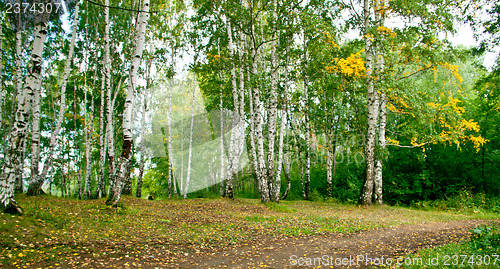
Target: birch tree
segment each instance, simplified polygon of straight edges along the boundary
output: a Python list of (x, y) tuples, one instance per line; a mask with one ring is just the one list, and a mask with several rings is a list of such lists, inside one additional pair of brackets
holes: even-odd
[(24, 139), (26, 137), (31, 107), (33, 93), (40, 84), (42, 68), (42, 55), (47, 32), (49, 14), (45, 13), (39, 13), (35, 15), (34, 26), (34, 38), (32, 48), (31, 58), (28, 67), (28, 74), (22, 90), (17, 99), (17, 106), (12, 128), (10, 132), (6, 146), (3, 171), (0, 175), (0, 203), (4, 205), (7, 212), (23, 214), (22, 208), (17, 203), (14, 198), (14, 186), (16, 178), (16, 169), (23, 160), (21, 159)]
[(108, 176), (109, 186), (108, 190), (109, 194), (108, 198), (107, 203), (112, 202), (109, 200), (115, 198), (111, 198), (114, 194), (114, 186), (116, 173), (115, 156), (114, 129), (113, 119), (114, 115), (114, 109), (113, 111), (114, 104), (113, 91), (111, 85), (111, 69), (110, 46), (110, 30), (109, 7), (109, 0), (105, 0), (105, 9), (104, 13), (105, 21), (104, 44), (104, 74), (105, 78), (106, 100), (106, 131), (105, 138), (107, 146), (108, 156)]
[(367, 89), (367, 110), (368, 114), (366, 143), (365, 150), (365, 157), (366, 165), (365, 174), (366, 176), (359, 202), (360, 204), (367, 205), (372, 205), (372, 200), (374, 181), (374, 160), (376, 137), (376, 131), (378, 119), (378, 104), (377, 93), (374, 88), (372, 75), (374, 70), (374, 66), (372, 57), (374, 56), (372, 44), (373, 36), (371, 32), (372, 24), (372, 15), (371, 11), (373, 7), (371, 0), (364, 0), (363, 13), (364, 26), (363, 30), (365, 46), (366, 70), (366, 79), (365, 81)]
[(191, 112), (190, 131), (189, 138), (188, 159), (186, 181), (183, 195), (184, 199), (186, 199), (191, 179), (192, 162), (193, 142), (193, 138), (194, 120), (195, 100), (195, 96), (196, 82), (195, 84), (196, 76), (194, 72), (193, 71), (192, 88), (192, 101)]
[[(143, 96), (142, 108), (141, 119), (141, 126), (140, 135), (141, 139), (140, 146), (140, 150), (139, 173), (136, 188), (136, 197), (141, 199), (142, 195), (142, 187), (144, 171), (145, 163), (146, 145), (146, 141), (145, 137), (146, 133), (146, 117), (148, 106), (148, 100), (149, 90), (151, 86), (151, 60), (149, 60), (146, 73), (147, 73), (146, 84), (146, 88), (144, 89)], [(170, 183), (170, 178), (169, 181), (169, 193), (171, 188)]]
[(228, 155), (228, 173), (226, 181), (225, 196), (233, 199), (234, 194), (233, 190), (234, 186), (234, 182), (236, 167), (235, 167), (236, 151), (235, 153), (237, 130), (236, 130), (238, 119), (238, 115), (237, 110), (239, 106), (239, 100), (237, 83), (236, 78), (236, 70), (232, 29), (230, 20), (226, 16), (226, 26), (227, 30), (228, 42), (229, 56), (231, 60), (231, 68), (230, 73), (234, 108), (233, 115), (233, 119), (230, 137)]
[(303, 50), (304, 48), (303, 55), (303, 72), (304, 102), (304, 109), (305, 135), (305, 141), (306, 145), (305, 156), (306, 159), (304, 179), (303, 192), (304, 199), (308, 200), (310, 197), (310, 168), (311, 164), (310, 151), (310, 137), (311, 135), (309, 117), (309, 94), (307, 72), (307, 38), (305, 30), (303, 33)]
[[(277, 104), (278, 68), (277, 57), (276, 52), (278, 44), (277, 39), (279, 38), (277, 32), (278, 32), (277, 1), (273, 0), (272, 9), (272, 19), (273, 23), (271, 40), (271, 74), (270, 93), (268, 115), (268, 145), (267, 168), (267, 178), (271, 191), (271, 197), (278, 201), (279, 199), (279, 188), (278, 183), (275, 179), (275, 151), (276, 122), (277, 120)], [(278, 170), (281, 171), (280, 165), (278, 165)], [(281, 136), (281, 148), (283, 141)], [(278, 158), (282, 157), (282, 154), (278, 156)]]
[[(75, 8), (75, 13), (73, 23), (72, 35), (68, 54), (65, 65), (61, 87), (60, 99), (58, 115), (53, 132), (51, 134), (47, 156), (43, 164), (42, 172), (38, 176), (38, 168), (35, 168), (37, 173), (32, 173), (30, 184), (27, 193), (29, 195), (39, 195), (43, 184), (49, 170), (52, 167), (54, 151), (56, 146), (56, 142), (63, 122), (66, 103), (66, 88), (70, 72), (71, 62), (73, 58), (76, 36), (79, 14), (79, 4), (77, 4)], [(36, 156), (36, 164), (38, 167), (38, 160), (39, 156)]]
[(149, 17), (149, 0), (145, 0), (141, 11), (139, 15), (138, 25), (135, 38), (135, 50), (133, 55), (129, 78), (129, 80), (123, 116), (123, 123), (122, 127), (123, 131), (123, 142), (122, 151), (117, 173), (116, 181), (114, 187), (113, 195), (110, 195), (106, 203), (115, 207), (120, 199), (124, 181), (130, 165), (130, 160), (132, 148), (132, 134), (131, 130), (132, 126), (132, 115), (134, 96), (137, 85), (138, 71), (144, 48), (145, 42), (147, 21)]

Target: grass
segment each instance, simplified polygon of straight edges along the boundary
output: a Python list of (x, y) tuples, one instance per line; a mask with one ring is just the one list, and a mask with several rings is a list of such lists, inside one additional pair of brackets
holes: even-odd
[(20, 195), (15, 198), (25, 211), (23, 216), (0, 214), (0, 264), (20, 267), (46, 263), (60, 263), (71, 264), (72, 259), (79, 255), (89, 255), (89, 258), (103, 256), (124, 255), (130, 253), (141, 253), (149, 251), (148, 246), (159, 245), (165, 248), (164, 253), (179, 253), (201, 248), (217, 248), (222, 249), (232, 246), (244, 245), (260, 236), (291, 237), (337, 233), (352, 233), (370, 229), (406, 224), (478, 218), (498, 218), (498, 214), (481, 212), (477, 213), (412, 209), (403, 207), (375, 206), (367, 208), (329, 202), (283, 201), (279, 204), (262, 204), (258, 200), (246, 199), (200, 199), (151, 201), (124, 196), (121, 207), (113, 208), (106, 206), (104, 199), (94, 200), (81, 200), (48, 196), (30, 197)]
[(453, 243), (438, 247), (421, 250), (412, 255), (408, 255), (404, 260), (413, 261), (421, 261), (420, 265), (411, 264), (403, 266), (403, 268), (499, 268), (500, 264), (500, 223), (492, 226), (487, 226), (483, 225), (471, 230), (472, 236), (469, 242)]

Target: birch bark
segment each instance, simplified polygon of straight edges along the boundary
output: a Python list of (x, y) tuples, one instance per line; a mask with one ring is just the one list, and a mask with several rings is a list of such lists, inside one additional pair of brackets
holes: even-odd
[[(39, 168), (40, 146), (40, 125), (41, 103), (41, 79), (37, 81), (33, 91), (32, 121), (31, 146), (31, 165), (30, 186), (32, 182), (37, 182), (39, 175)], [(28, 192), (30, 194), (34, 193)]]
[[(151, 83), (150, 73), (151, 71), (151, 61), (148, 66), (146, 84), (146, 88), (143, 94), (143, 102), (141, 118), (141, 133), (140, 156), (141, 154), (139, 165), (139, 173), (137, 181), (136, 192), (136, 197), (141, 199), (142, 193), (142, 186), (144, 170), (145, 162), (145, 154), (146, 150), (145, 137), (145, 130), (146, 116), (148, 105), (148, 93)], [(171, 191), (171, 179), (169, 176), (169, 196)], [(170, 130), (169, 135), (170, 137)], [(169, 175), (170, 177), (170, 170)]]
[[(385, 95), (382, 91), (378, 90), (379, 105), (378, 109), (379, 113), (378, 119), (379, 123), (378, 143), (379, 149), (383, 152), (386, 146), (385, 134), (386, 130), (386, 114), (387, 116), (386, 105), (387, 101)], [(381, 153), (376, 155), (375, 159), (374, 189), (374, 201), (378, 204), (383, 204), (383, 159), (385, 154)], [(383, 48), (383, 42), (379, 42), (378, 43), (377, 47), (376, 65), (376, 69), (379, 78), (383, 78), (384, 66), (384, 58), (382, 54)], [(379, 26), (384, 26), (384, 11), (385, 5), (384, 0), (376, 0), (374, 7), (376, 22)], [(381, 86), (384, 80), (379, 80), (377, 84), (377, 89)], [(384, 37), (380, 35), (381, 41), (383, 41)]]
[[(175, 180), (173, 166), (174, 168), (174, 162), (172, 144), (172, 119), (173, 85), (173, 78), (174, 77), (170, 78), (169, 89), (169, 99), (168, 122), (168, 152), (169, 174), (169, 198), (171, 198), (172, 192), (177, 196), (177, 188)], [(172, 58), (174, 54), (172, 51)], [(172, 187), (173, 185), (173, 189), (172, 191)]]
[(234, 106), (233, 115), (232, 126), (230, 135), (230, 139), (228, 153), (228, 165), (229, 163), (225, 192), (225, 196), (232, 199), (234, 196), (234, 182), (236, 167), (234, 167), (237, 158), (235, 150), (236, 148), (237, 132), (236, 128), (238, 123), (238, 118), (239, 100), (237, 83), (236, 78), (236, 70), (234, 52), (234, 45), (232, 35), (232, 27), (230, 21), (226, 16), (226, 25), (228, 37), (228, 43), (229, 55), (231, 59), (231, 68), (230, 72), (231, 76), (231, 81), (233, 100), (233, 108)]
[[(251, 85), (253, 93), (253, 103), (255, 109), (253, 117), (253, 121), (255, 122), (255, 129), (257, 157), (257, 167), (256, 167), (258, 179), (259, 186), (260, 196), (262, 202), (266, 203), (270, 201), (267, 173), (266, 172), (266, 167), (264, 153), (263, 123), (262, 112), (262, 103), (260, 99), (260, 91), (257, 85), (257, 81), (253, 81), (252, 85)], [(257, 75), (257, 50), (255, 42), (255, 38), (251, 38), (252, 76), (255, 78)], [(255, 37), (254, 25), (252, 22), (251, 28), (252, 36)]]
[[(270, 188), (271, 197), (279, 200), (279, 191), (276, 195), (276, 189), (278, 188), (277, 183), (275, 180), (275, 163), (274, 165), (275, 157), (275, 140), (276, 132), (277, 110), (277, 95), (278, 73), (278, 69), (276, 51), (277, 43), (276, 38), (277, 26), (277, 16), (276, 9), (278, 8), (276, 0), (273, 0), (273, 8), (272, 15), (274, 24), (273, 31), (271, 46), (271, 82), (268, 115), (268, 145), (267, 168), (267, 178)], [(278, 165), (279, 169), (281, 169)]]
[(307, 43), (305, 31), (303, 35), (304, 39), (303, 47), (304, 51), (304, 105), (305, 135), (306, 147), (305, 154), (306, 162), (304, 178), (304, 185), (303, 187), (304, 199), (309, 200), (310, 198), (310, 167), (311, 163), (310, 152), (310, 133), (309, 110), (309, 95), (308, 88), (307, 65)]
[(67, 59), (66, 60), (61, 89), (60, 101), (58, 115), (55, 126), (50, 138), (48, 154), (43, 164), (43, 168), (41, 173), (38, 177), (38, 174), (32, 179), (28, 188), (27, 195), (36, 195), (40, 194), (41, 188), (49, 170), (52, 165), (53, 157), (57, 138), (61, 129), (64, 116), (66, 93), (66, 88), (69, 76), (71, 63), (73, 57), (74, 51), (74, 47), (76, 39), (76, 32), (78, 23), (79, 15), (79, 4), (77, 4), (75, 8), (75, 13), (73, 23), (72, 35)]
[[(87, 118), (87, 114), (85, 110), (85, 121), (86, 131), (85, 140), (86, 150), (85, 154), (86, 160), (86, 168), (84, 184), (84, 195), (86, 199), (90, 199), (92, 197), (91, 184), (91, 175), (92, 171), (91, 170), (92, 166), (91, 159), (91, 155), (93, 147), (93, 121), (94, 103), (91, 97), (91, 104), (90, 109), (89, 118)], [(87, 102), (87, 91), (85, 88), (85, 105)]]
[[(15, 93), (13, 97), (13, 108), (17, 108), (17, 97), (21, 94), (23, 81), (22, 80), (21, 62), (22, 52), (22, 37), (20, 15), (18, 13), (16, 29), (16, 56), (15, 60), (16, 70), (16, 89)], [(19, 192), (19, 193), (23, 191), (22, 178), (23, 162), (19, 162), (19, 166), (15, 169), (18, 171), (15, 175), (15, 192)], [(22, 142), (21, 140), (22, 148), (22, 152), (24, 152), (25, 142), (25, 138), (24, 137)], [(15, 118), (15, 113), (16, 109), (13, 109), (12, 114), (12, 118)], [(12, 131), (13, 126), (11, 125), (8, 131)], [(24, 158), (24, 153), (23, 154), (23, 160)]]
[(0, 176), (0, 203), (4, 205), (6, 212), (22, 214), (22, 209), (17, 203), (14, 198), (14, 187), (16, 179), (16, 169), (22, 161), (22, 155), (23, 141), (27, 134), (28, 125), (33, 93), (39, 85), (41, 79), (42, 65), (42, 54), (47, 33), (48, 19), (48, 14), (40, 13), (35, 18), (35, 24), (33, 46), (31, 57), (28, 67), (28, 74), (22, 92), (18, 95), (17, 102), (17, 106), (12, 128), (9, 137), (7, 141), (4, 159), (4, 167), (3, 172)]
[(374, 156), (376, 137), (376, 130), (378, 118), (378, 101), (376, 92), (374, 88), (372, 75), (374, 70), (373, 59), (372, 34), (370, 33), (371, 23), (370, 19), (371, 17), (370, 11), (373, 5), (371, 0), (364, 0), (364, 33), (366, 65), (366, 80), (368, 104), (368, 113), (367, 132), (365, 154), (366, 167), (365, 172), (366, 176), (362, 191), (358, 202), (363, 205), (372, 205), (372, 200), (374, 181)]
[(188, 159), (187, 173), (186, 180), (186, 184), (185, 186), (183, 196), (186, 200), (188, 191), (191, 178), (192, 153), (193, 137), (194, 122), (195, 100), (196, 76), (194, 72), (193, 71), (192, 88), (192, 102), (191, 113), (190, 134), (189, 140)]
[(122, 151), (114, 186), (113, 194), (108, 197), (106, 204), (116, 206), (121, 197), (124, 181), (126, 180), (129, 169), (130, 161), (130, 154), (132, 150), (132, 134), (131, 130), (132, 126), (132, 116), (134, 95), (137, 85), (138, 74), (137, 75), (145, 44), (146, 30), (147, 23), (149, 16), (149, 0), (144, 0), (142, 10), (139, 15), (138, 25), (134, 43), (136, 47), (132, 59), (128, 86), (124, 109), (122, 126), (123, 132), (123, 140)]
[(1, 11), (0, 17), (0, 123), (3, 122), (3, 116), (4, 110), (3, 112), (4, 94), (4, 88), (3, 75), (2, 77), (3, 71), (3, 41), (4, 37), (3, 32), (3, 27), (1, 27), (2, 24), (3, 26), (3, 21), (5, 14)]

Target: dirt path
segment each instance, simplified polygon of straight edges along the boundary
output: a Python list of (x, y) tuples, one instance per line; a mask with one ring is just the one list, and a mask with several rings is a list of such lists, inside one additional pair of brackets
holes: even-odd
[[(305, 236), (296, 238), (269, 236), (258, 236), (246, 243), (236, 246), (202, 247), (198, 245), (168, 245), (160, 240), (144, 242), (140, 240), (117, 244), (109, 244), (105, 243), (83, 247), (84, 250), (62, 263), (58, 263), (46, 261), (40, 264), (29, 264), (28, 268), (156, 268), (279, 268), (320, 268), (354, 268), (362, 268), (379, 263), (384, 259), (384, 264), (388, 264), (387, 259), (392, 259), (392, 263), (396, 264), (398, 258), (421, 249), (466, 240), (470, 237), (470, 230), (478, 225), (493, 222), (500, 222), (500, 220), (462, 220), (450, 222), (440, 222), (382, 228), (358, 233), (318, 236)], [(13, 265), (5, 268), (21, 268)]]
[(381, 261), (382, 256), (387, 263), (387, 258), (391, 258), (395, 263), (398, 256), (422, 249), (468, 239), (470, 235), (469, 230), (479, 224), (490, 222), (485, 220), (463, 220), (445, 223), (431, 223), (412, 225), (403, 225), (391, 228), (377, 229), (349, 235), (336, 235), (325, 237), (312, 236), (297, 239), (291, 238), (282, 238), (278, 239), (266, 238), (259, 239), (245, 247), (222, 252), (207, 252), (188, 255), (183, 263), (171, 264), (169, 266), (181, 268), (311, 268), (321, 266), (328, 269), (332, 264), (334, 268), (362, 268)]

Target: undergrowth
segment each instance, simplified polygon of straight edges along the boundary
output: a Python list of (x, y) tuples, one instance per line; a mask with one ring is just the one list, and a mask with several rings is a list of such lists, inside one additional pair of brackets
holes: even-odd
[(500, 223), (489, 225), (481, 225), (471, 230), (471, 240), (461, 243), (453, 243), (438, 247), (428, 249), (424, 249), (412, 255), (405, 257), (405, 260), (412, 261), (421, 261), (421, 264), (403, 265), (403, 268), (500, 268)]

